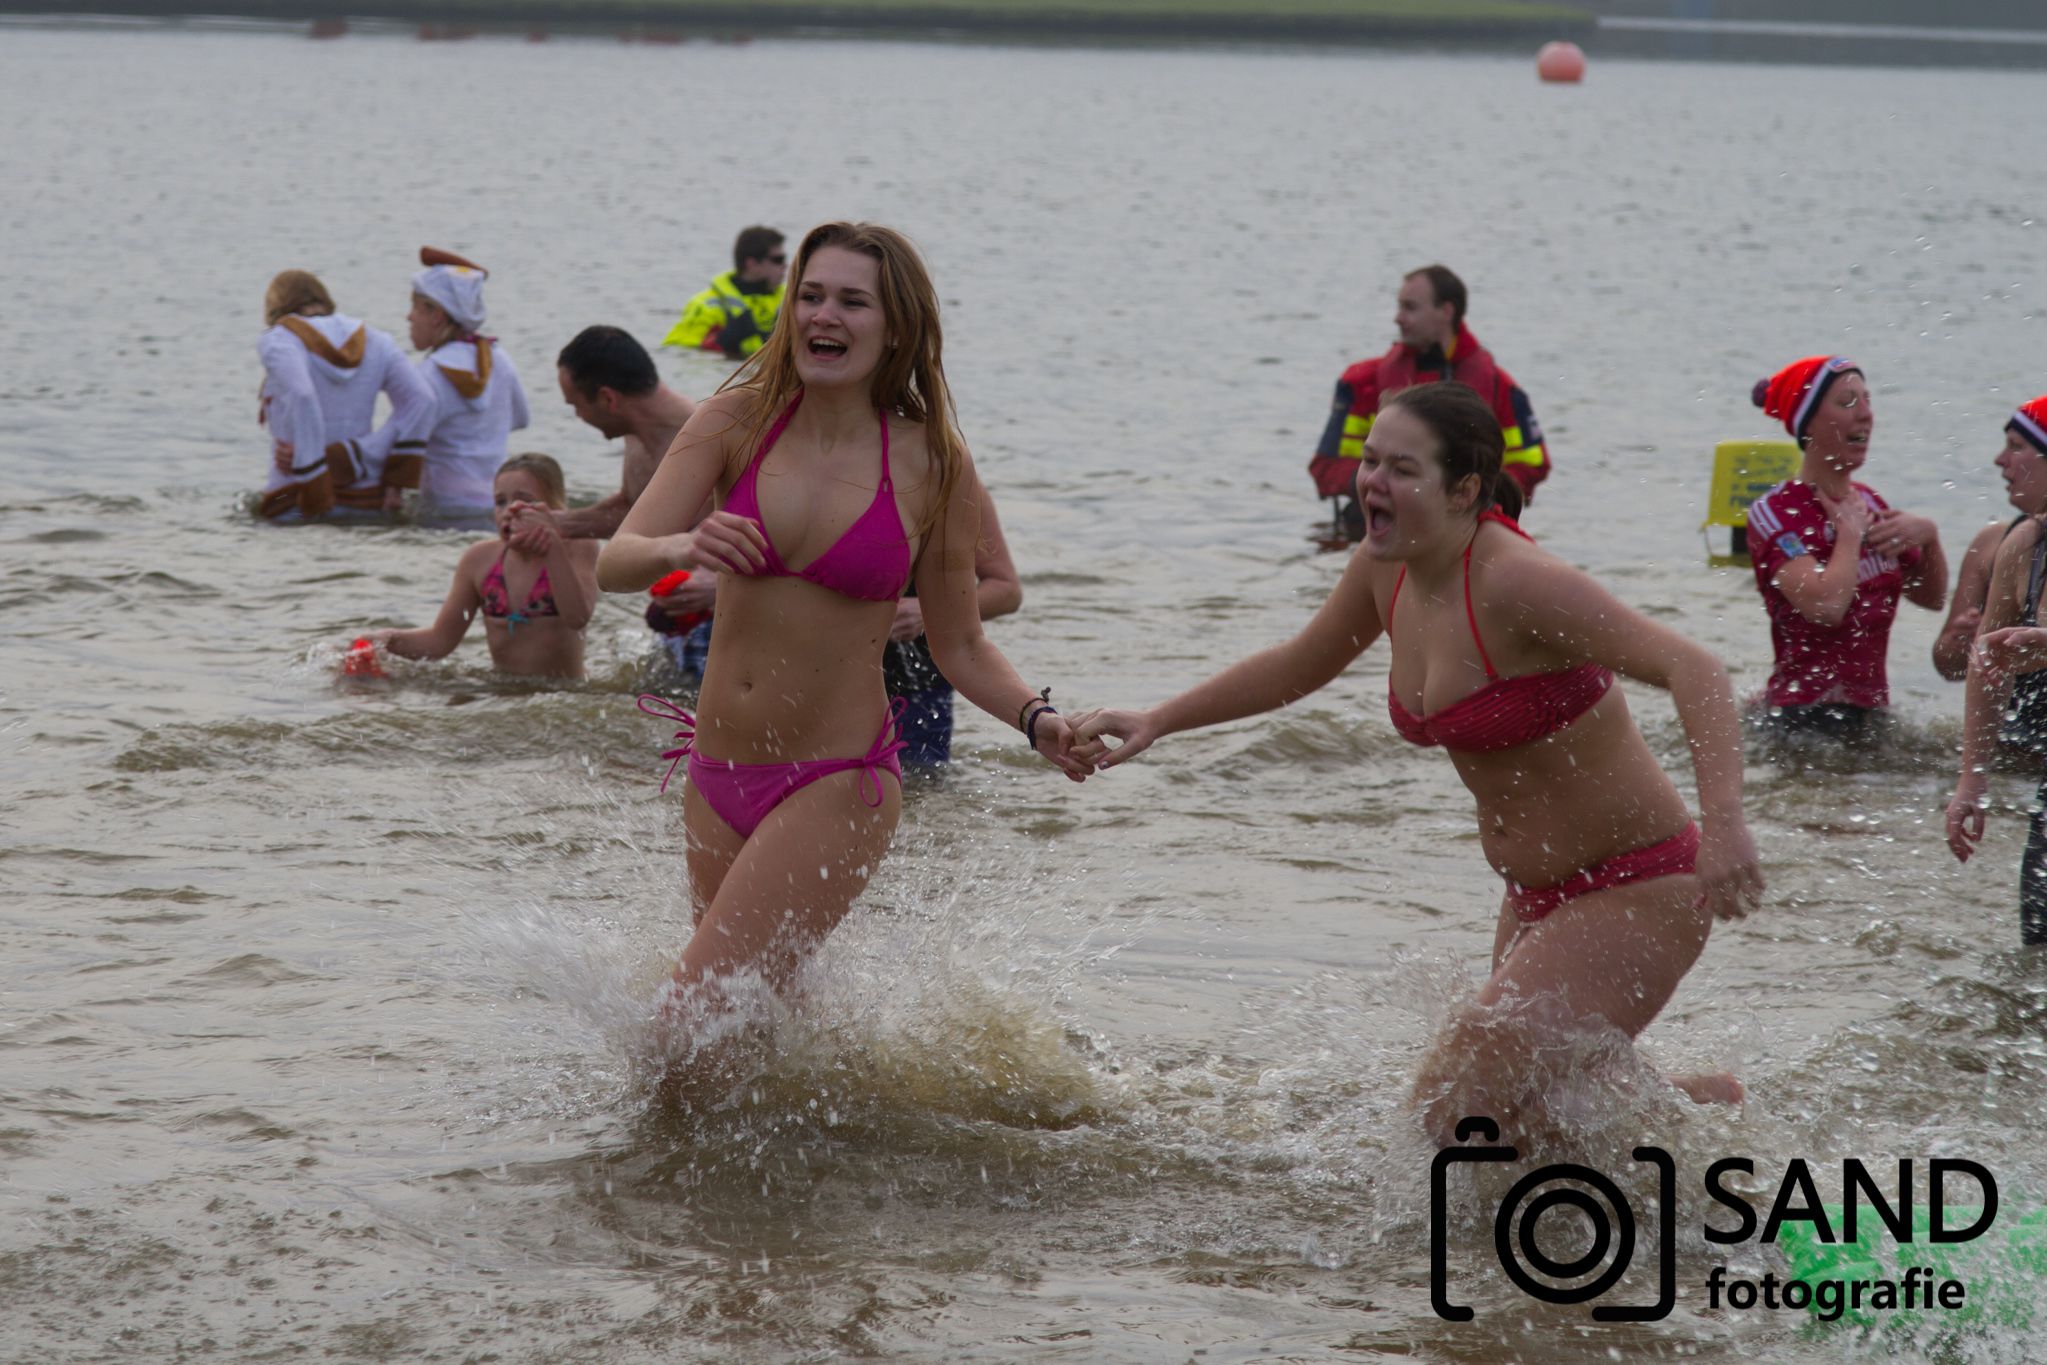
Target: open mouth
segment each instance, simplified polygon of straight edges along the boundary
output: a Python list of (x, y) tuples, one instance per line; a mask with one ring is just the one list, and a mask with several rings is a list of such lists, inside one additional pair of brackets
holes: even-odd
[(1394, 523), (1393, 515), (1389, 509), (1368, 503), (1365, 510), (1367, 535), (1380, 536), (1390, 531)]
[(814, 337), (808, 343), (809, 352), (814, 356), (822, 358), (834, 358), (844, 355), (848, 349), (845, 343), (828, 338)]

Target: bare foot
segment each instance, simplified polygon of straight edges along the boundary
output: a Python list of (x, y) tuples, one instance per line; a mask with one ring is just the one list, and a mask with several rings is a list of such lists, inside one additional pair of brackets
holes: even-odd
[(1739, 1104), (1745, 1101), (1745, 1085), (1731, 1073), (1721, 1072), (1671, 1077), (1671, 1083), (1695, 1102), (1702, 1104)]

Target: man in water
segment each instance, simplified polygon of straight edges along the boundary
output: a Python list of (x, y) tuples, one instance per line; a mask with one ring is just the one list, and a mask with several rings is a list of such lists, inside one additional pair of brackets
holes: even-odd
[(729, 359), (742, 360), (758, 351), (775, 324), (784, 297), (787, 266), (783, 235), (773, 228), (756, 225), (741, 230), (733, 246), (734, 269), (717, 276), (706, 289), (693, 297), (661, 345), (721, 352)]
[(1527, 504), (1551, 468), (1542, 433), (1526, 395), (1464, 324), (1468, 294), (1460, 277), (1438, 263), (1404, 275), (1397, 297), (1395, 323), (1400, 338), (1384, 355), (1354, 363), (1339, 377), (1330, 418), (1309, 467), (1320, 496), (1336, 500), (1336, 521), (1348, 540), (1363, 539), (1363, 517), (1353, 491), (1366, 437), (1376, 417), (1382, 396), (1418, 383), (1452, 379), (1477, 391), (1493, 410), (1505, 438), (1504, 466)]
[[(610, 538), (646, 487), (677, 434), (696, 409), (691, 399), (665, 386), (649, 353), (627, 332), (614, 326), (600, 325), (585, 328), (558, 355), (558, 380), (562, 396), (579, 418), (608, 438), (622, 438), (624, 458), (621, 489), (590, 506), (553, 514), (562, 535), (571, 538)], [(675, 595), (656, 600), (656, 605), (677, 618), (708, 609), (716, 576), (703, 573), (684, 585)]]

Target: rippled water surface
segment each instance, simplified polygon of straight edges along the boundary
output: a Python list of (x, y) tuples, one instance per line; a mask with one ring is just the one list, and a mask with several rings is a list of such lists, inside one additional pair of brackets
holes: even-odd
[[(629, 601), (600, 608), (587, 685), (542, 688), (493, 677), (480, 642), (382, 683), (336, 684), (337, 645), (363, 628), (428, 620), (465, 536), (416, 526), (256, 527), (241, 499), (261, 481), (253, 348), (264, 281), (286, 265), (317, 269), (346, 309), (401, 332), (412, 252), (428, 240), (489, 264), (491, 324), (533, 385), (537, 422), (519, 444), (559, 455), (582, 497), (616, 487), (617, 459), (554, 398), (550, 357), (591, 321), (658, 337), (742, 224), (872, 216), (912, 232), (940, 280), (961, 420), (1002, 509), (1029, 598), (997, 639), (1063, 702), (1146, 703), (1295, 628), (1335, 578), (1302, 470), (1342, 364), (1384, 346), (1399, 271), (1442, 258), (1473, 282), (1475, 327), (1533, 394), (1559, 465), (1528, 522), (1549, 545), (1724, 654), (1747, 690), (1767, 673), (1768, 636), (1746, 575), (1708, 572), (1697, 530), (1711, 442), (1764, 431), (1747, 388), (1796, 354), (1846, 350), (1868, 367), (1880, 421), (1868, 481), (1960, 542), (2002, 503), (1990, 462), (2009, 408), (2043, 387), (2038, 191), (2019, 120), (2047, 94), (2039, 74), (1600, 63), (1582, 89), (1540, 88), (1523, 60), (1405, 54), (1083, 51), (796, 42), (660, 47), (213, 31), (0, 29), (0, 760), (0, 1356), (10, 1360), (1441, 1360), (2041, 1358), (2047, 1324), (1861, 1340), (1790, 1315), (1708, 1311), (1695, 1173), (1708, 1161), (1968, 1156), (1993, 1168), (2012, 1207), (2039, 1202), (2047, 976), (2015, 951), (2016, 814), (1964, 873), (1938, 841), (1961, 699), (1924, 661), (1935, 622), (1908, 616), (1892, 653), (1902, 739), (1861, 766), (1752, 763), (1749, 804), (1773, 887), (1767, 913), (1722, 932), (1644, 1047), (1659, 1066), (1733, 1068), (1754, 1096), (1740, 1114), (1705, 1116), (1653, 1097), (1588, 1099), (1593, 1150), (1659, 1142), (1686, 1170), (1676, 1314), (1636, 1326), (1527, 1302), (1492, 1268), (1478, 1195), (1461, 1204), (1449, 1251), (1475, 1321), (1446, 1324), (1429, 1307), (1428, 1160), (1401, 1103), (1431, 1026), (1483, 969), (1497, 894), (1448, 763), (1398, 743), (1383, 720), (1383, 654), (1288, 713), (1169, 742), (1147, 763), (1076, 790), (1028, 761), (999, 722), (967, 717), (956, 772), (912, 791), (895, 855), (794, 1006), (750, 1021), (753, 1076), (720, 1111), (685, 1119), (647, 1099), (643, 1007), (684, 932), (677, 799), (656, 796), (658, 732), (630, 700), (664, 678)], [(1631, 698), (1658, 752), (1689, 772), (1667, 700)], [(701, 396), (724, 367), (666, 355), (665, 378)]]

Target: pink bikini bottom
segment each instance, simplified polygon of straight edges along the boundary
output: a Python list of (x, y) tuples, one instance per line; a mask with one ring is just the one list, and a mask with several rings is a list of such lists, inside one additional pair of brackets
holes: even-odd
[(889, 772), (901, 787), (900, 751), (908, 746), (899, 737), (899, 722), (906, 702), (901, 698), (893, 699), (881, 728), (869, 750), (862, 757), (752, 764), (706, 758), (694, 751), (695, 717), (659, 696), (643, 695), (638, 700), (642, 712), (677, 720), (682, 727), (674, 733), (682, 745), (661, 754), (672, 762), (660, 788), (664, 792), (677, 766), (687, 757), (687, 780), (715, 813), (743, 838), (748, 838), (776, 807), (798, 791), (821, 779), (842, 772), (857, 770), (862, 772), (861, 797), (871, 807), (879, 807), (885, 798), (878, 773)]

